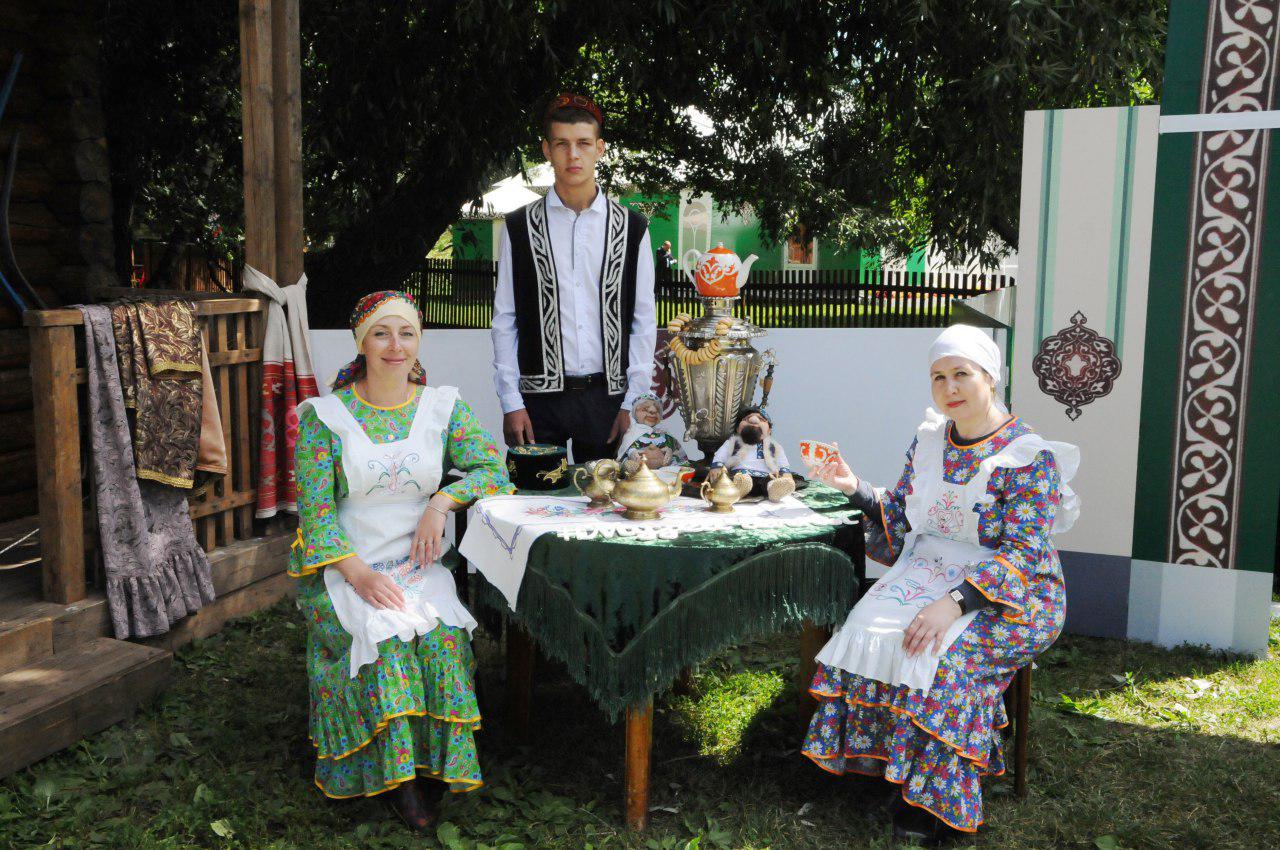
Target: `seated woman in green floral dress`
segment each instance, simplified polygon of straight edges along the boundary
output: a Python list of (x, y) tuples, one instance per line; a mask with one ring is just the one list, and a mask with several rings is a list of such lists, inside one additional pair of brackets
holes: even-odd
[[(322, 792), (333, 799), (388, 793), (388, 802), (411, 829), (426, 830), (433, 822), (441, 790), (468, 791), (482, 784), (473, 735), (480, 722), (472, 681), (474, 663), (468, 636), (476, 623), (457, 597), (452, 574), (440, 564), (446, 515), (486, 495), (513, 493), (496, 444), (452, 387), (427, 387), (417, 355), (421, 334), (417, 307), (406, 293), (378, 291), (359, 300), (351, 320), (359, 357), (339, 373), (332, 394), (301, 403), (296, 453), (299, 529), (288, 572), (301, 580), (298, 603), (308, 622), (307, 665), (310, 688), (310, 737), (317, 750), (315, 781)], [(443, 473), (452, 468), (466, 473), (463, 478), (441, 487)]]

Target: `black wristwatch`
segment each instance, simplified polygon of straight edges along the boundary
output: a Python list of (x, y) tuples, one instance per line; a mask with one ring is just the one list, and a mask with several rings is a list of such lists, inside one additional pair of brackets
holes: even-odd
[(967, 612), (967, 609), (965, 597), (962, 591), (958, 588), (951, 590), (949, 593), (950, 597), (956, 602), (960, 609), (963, 616)]

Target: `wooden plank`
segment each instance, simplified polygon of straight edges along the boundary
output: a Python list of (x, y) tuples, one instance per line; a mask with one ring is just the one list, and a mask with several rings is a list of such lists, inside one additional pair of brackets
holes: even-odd
[(100, 592), (93, 592), (78, 602), (63, 607), (62, 612), (54, 616), (53, 639), (55, 656), (71, 648), (98, 637), (112, 637), (114, 633), (110, 617), (109, 605), (104, 594)]
[(31, 666), (0, 674), (0, 776), (7, 775), (128, 717), (138, 705), (156, 695), (170, 679), (172, 671), (172, 657), (168, 652), (102, 637)]
[[(212, 369), (217, 385), (217, 396), (220, 401), (219, 408), (223, 436), (231, 435), (231, 405), (227, 402), (231, 397), (231, 366), (219, 366)], [(221, 316), (209, 321), (216, 324), (218, 329), (219, 353), (224, 354), (230, 351), (233, 339), (231, 333), (232, 316)], [(235, 540), (232, 513), (228, 510), (222, 512), (219, 517), (219, 541), (223, 546)], [(233, 494), (233, 481), (231, 475), (225, 475), (220, 477), (216, 485), (219, 497), (225, 498)]]
[(232, 592), (206, 605), (199, 611), (183, 619), (166, 634), (140, 640), (145, 645), (174, 651), (192, 641), (204, 638), (216, 633), (231, 620), (251, 614), (268, 607), (297, 592), (297, 581), (281, 570), (274, 575)]
[[(266, 299), (244, 296), (218, 297), (193, 301), (196, 315), (203, 316), (264, 312), (267, 307)], [(83, 319), (80, 310), (62, 309), (30, 310), (23, 314), (23, 324), (28, 328), (47, 328), (83, 325)], [(126, 292), (137, 294), (142, 291), (122, 288)]]
[(79, 413), (73, 374), (75, 370), (74, 332), (71, 327), (31, 328), (32, 384), (42, 390), (33, 394), (34, 419), (40, 424), (36, 449), (42, 554), (44, 599), (68, 604), (85, 596), (83, 520), (80, 487), (81, 475)]
[[(254, 348), (247, 349), (222, 351), (215, 353), (210, 353), (209, 359), (211, 367), (238, 365), (261, 361), (262, 355), (261, 349)], [(219, 404), (223, 400), (219, 398)]]
[(78, 325), (83, 325), (83, 317), (79, 310), (63, 309), (55, 309), (51, 310), (30, 310), (23, 314), (23, 326), (30, 328), (40, 327), (45, 328)]
[(243, 183), (245, 210), (245, 262), (272, 279), (277, 281), (276, 254), (276, 218), (275, 154), (273, 108), (274, 85), (273, 78), (271, 0), (240, 0), (241, 100), (243, 151)]
[[(0, 493), (30, 490), (37, 486), (37, 471), (33, 462), (32, 451), (28, 448), (22, 448), (18, 450), (0, 453)], [(0, 422), (4, 421), (4, 415), (0, 415)], [(31, 419), (29, 413), (23, 419)], [(30, 438), (34, 441), (34, 432)], [(6, 448), (8, 443), (6, 434)]]
[[(234, 436), (227, 434), (228, 448), (232, 453), (233, 480), (237, 490), (249, 496), (251, 504), (256, 501), (255, 483), (253, 479), (253, 458), (250, 435), (254, 435), (251, 400), (254, 369), (249, 363), (236, 370), (235, 379), (234, 417), (235, 421)], [(253, 317), (246, 315), (237, 316), (237, 346), (243, 348), (253, 344)], [(245, 538), (252, 535), (253, 510), (246, 506), (235, 511), (237, 537)], [(233, 399), (224, 399), (222, 403), (231, 404)], [(261, 364), (261, 355), (254, 362)]]
[(7, 368), (23, 367), (29, 362), (30, 354), (29, 340), (27, 332), (21, 328), (7, 328), (0, 331), (0, 367)]
[(629, 829), (640, 832), (647, 828), (649, 817), (650, 778), (653, 708), (651, 698), (641, 706), (627, 707), (625, 719), (625, 799), (626, 822)]
[(48, 609), (42, 610), (33, 606), (28, 613), (0, 621), (0, 673), (34, 663), (53, 655), (53, 619), (48, 616)]
[(284, 534), (271, 537), (232, 542), (210, 554), (209, 558), (214, 589), (219, 598), (259, 581), (285, 572), (292, 538)]
[[(0, 434), (4, 434), (4, 445), (10, 455), (20, 449), (32, 449), (35, 444), (35, 433), (34, 420), (31, 409), (0, 413)], [(28, 466), (33, 466), (33, 451), (22, 451), (21, 454)], [(18, 488), (8, 487), (9, 492)]]
[(294, 284), (302, 276), (304, 269), (302, 134), (301, 62), (299, 0), (271, 0), (272, 29), (271, 52), (273, 83), (273, 125), (275, 169), (275, 214), (276, 280), (283, 285)]
[(228, 495), (210, 499), (209, 501), (193, 504), (190, 509), (190, 516), (194, 520), (253, 504), (256, 499), (256, 493), (252, 491), (246, 492), (234, 492)]

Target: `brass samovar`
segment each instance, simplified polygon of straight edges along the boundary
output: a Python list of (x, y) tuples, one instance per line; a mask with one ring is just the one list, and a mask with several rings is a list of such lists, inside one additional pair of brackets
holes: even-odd
[(757, 258), (753, 254), (744, 262), (721, 244), (704, 254), (693, 249), (685, 254), (686, 264), (692, 254), (695, 259), (694, 271), (686, 273), (694, 283), (704, 312), (696, 318), (681, 313), (666, 328), (671, 332), (669, 365), (678, 393), (678, 403), (686, 426), (685, 439), (694, 439), (704, 455), (703, 467), (734, 431), (735, 421), (741, 408), (752, 405), (761, 368), (767, 369), (761, 405), (767, 403), (775, 360), (772, 351), (759, 352), (750, 341), (766, 334), (765, 330), (732, 314), (751, 266)]

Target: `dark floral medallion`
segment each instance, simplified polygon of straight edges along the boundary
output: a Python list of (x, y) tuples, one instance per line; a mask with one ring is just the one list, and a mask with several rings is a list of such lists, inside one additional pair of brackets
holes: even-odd
[(1045, 338), (1032, 362), (1032, 369), (1038, 380), (1041, 391), (1066, 406), (1066, 414), (1073, 422), (1081, 415), (1083, 406), (1110, 393), (1123, 367), (1112, 341), (1086, 326), (1087, 318), (1078, 310), (1071, 318), (1071, 326)]

